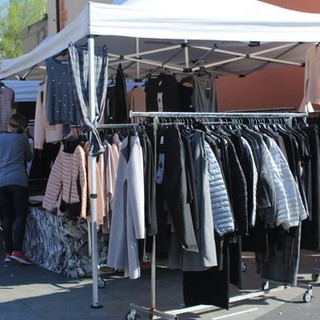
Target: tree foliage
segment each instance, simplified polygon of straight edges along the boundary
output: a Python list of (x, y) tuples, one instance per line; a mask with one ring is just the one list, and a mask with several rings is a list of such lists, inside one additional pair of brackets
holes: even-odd
[(4, 59), (13, 58), (23, 54), (23, 46), (22, 31), (27, 27), (42, 19), (47, 12), (47, 0), (9, 0), (7, 1), (1, 1), (0, 6), (0, 59)]

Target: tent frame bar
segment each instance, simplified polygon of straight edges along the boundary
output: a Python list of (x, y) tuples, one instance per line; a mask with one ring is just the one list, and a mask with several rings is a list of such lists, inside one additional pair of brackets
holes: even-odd
[[(136, 37), (136, 52), (131, 54), (124, 55), (113, 53), (108, 54), (110, 58), (109, 63), (110, 66), (118, 64), (121, 61), (129, 61), (134, 62), (138, 65), (143, 64), (165, 68), (167, 69), (184, 73), (197, 71), (199, 68), (199, 61), (190, 68), (189, 55), (189, 48), (203, 50), (207, 52), (204, 56), (207, 56), (211, 54), (218, 53), (229, 55), (234, 58), (224, 59), (220, 61), (209, 63), (203, 63), (201, 67), (209, 68), (218, 67), (222, 65), (244, 59), (250, 59), (295, 66), (304, 66), (303, 62), (297, 62), (275, 58), (266, 57), (262, 54), (268, 53), (287, 48), (289, 49), (303, 43), (301, 42), (289, 43), (280, 45), (272, 48), (266, 49), (252, 53), (245, 53), (229, 50), (219, 49), (219, 47), (195, 46), (189, 44), (187, 39), (179, 45), (173, 45), (154, 50), (142, 51), (139, 50), (140, 46), (140, 39)], [(166, 52), (183, 48), (185, 53), (184, 66), (144, 58), (145, 56), (156, 53)], [(140, 68), (137, 66), (137, 73), (136, 78), (140, 79)], [(204, 58), (201, 59), (203, 62)]]

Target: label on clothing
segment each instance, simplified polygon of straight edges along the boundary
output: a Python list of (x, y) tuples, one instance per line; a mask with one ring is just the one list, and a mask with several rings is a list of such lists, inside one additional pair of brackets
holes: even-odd
[(158, 92), (157, 95), (157, 100), (158, 110), (159, 112), (163, 112), (163, 92)]
[(157, 184), (161, 184), (163, 180), (164, 171), (165, 155), (166, 154), (160, 153), (159, 156), (158, 166), (156, 174), (155, 181)]
[(210, 99), (211, 95), (211, 89), (208, 85), (205, 90), (205, 94), (207, 99)]

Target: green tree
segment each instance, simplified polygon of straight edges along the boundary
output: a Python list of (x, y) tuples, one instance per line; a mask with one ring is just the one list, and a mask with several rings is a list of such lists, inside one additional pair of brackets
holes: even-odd
[(47, 0), (11, 0), (9, 1), (1, 1), (0, 8), (0, 59), (4, 59), (13, 58), (23, 54), (23, 47), (22, 30), (38, 21), (42, 20), (47, 12)]

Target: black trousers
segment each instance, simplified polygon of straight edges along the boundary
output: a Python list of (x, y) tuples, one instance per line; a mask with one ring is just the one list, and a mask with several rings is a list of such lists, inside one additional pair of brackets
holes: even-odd
[(23, 243), (25, 232), (25, 224), (28, 212), (28, 188), (26, 187), (14, 185), (9, 185), (7, 186), (0, 187), (0, 202), (2, 213), (2, 224), (5, 247), (6, 252), (10, 253), (14, 250), (18, 251), (22, 251), (23, 247)]

